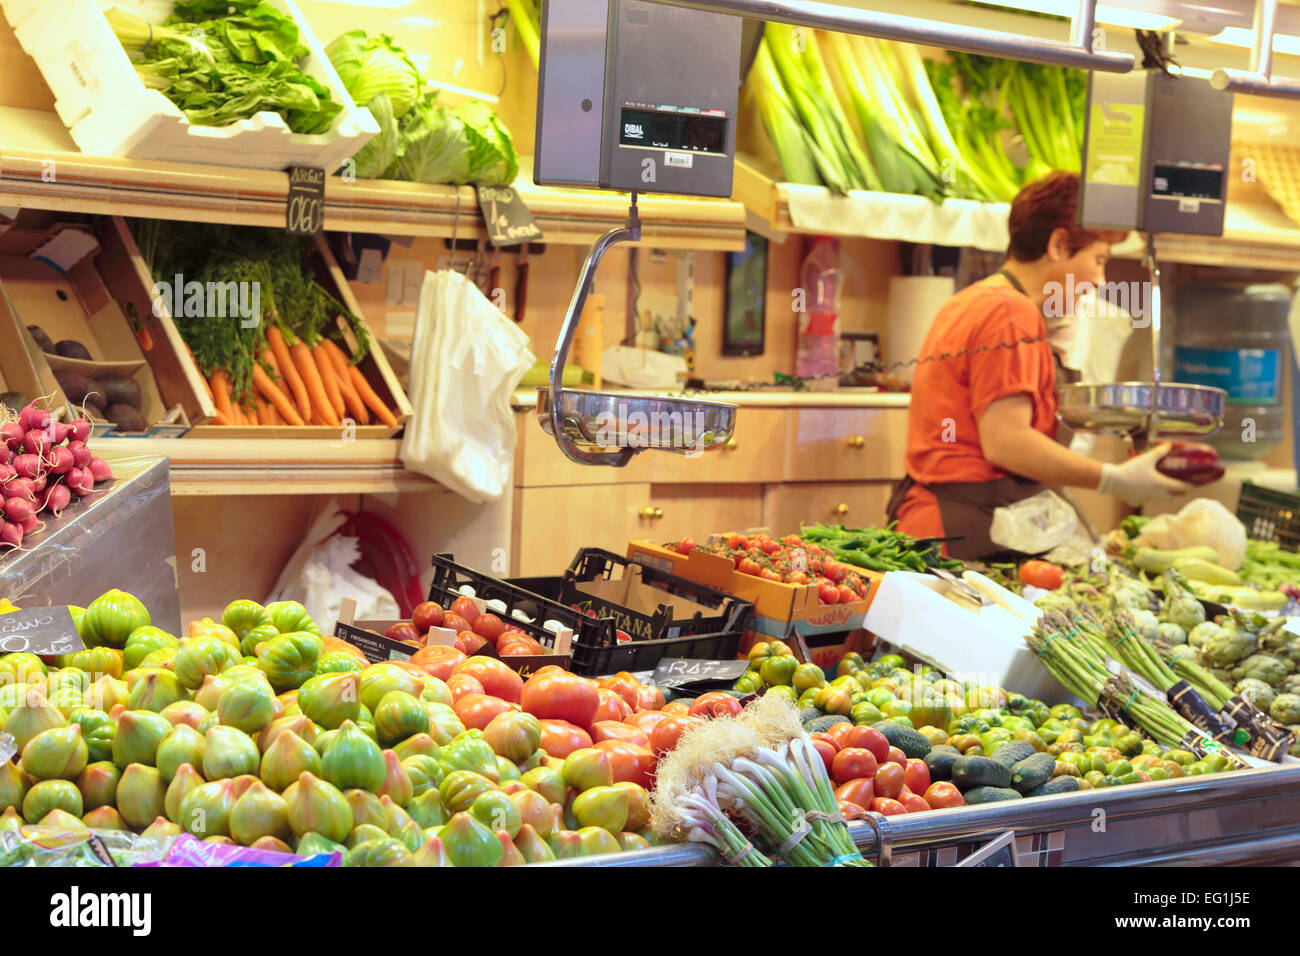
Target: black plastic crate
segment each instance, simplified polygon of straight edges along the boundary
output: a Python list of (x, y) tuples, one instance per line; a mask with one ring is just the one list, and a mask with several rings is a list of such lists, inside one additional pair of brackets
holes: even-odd
[(1296, 551), (1300, 546), (1300, 495), (1275, 491), (1246, 481), (1242, 485), (1237, 510), (1237, 518), (1245, 525), (1247, 533), (1252, 538), (1275, 542), (1286, 550)]
[(652, 640), (635, 641), (600, 647), (583, 645), (575, 640), (571, 647), (570, 669), (573, 673), (587, 677), (612, 674), (621, 671), (637, 671), (652, 670), (663, 658), (677, 658), (701, 660), (724, 660), (737, 658), (743, 631), (739, 629), (720, 633), (691, 635)]
[[(571, 608), (575, 604), (586, 605), (601, 618), (612, 618), (617, 629), (626, 632), (634, 642), (743, 631), (753, 609), (752, 603), (715, 588), (680, 577), (660, 568), (598, 548), (586, 548), (579, 551), (564, 575), (510, 579), (510, 583)], [(612, 601), (583, 591), (580, 584), (622, 578), (633, 565), (639, 569), (642, 582), (656, 590), (686, 599), (714, 610), (714, 615), (697, 611), (689, 617), (678, 616), (672, 606), (663, 603), (650, 614), (629, 609)]]

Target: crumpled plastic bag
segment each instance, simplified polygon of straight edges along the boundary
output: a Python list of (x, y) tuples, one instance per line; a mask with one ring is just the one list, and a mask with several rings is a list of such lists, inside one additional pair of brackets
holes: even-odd
[(350, 597), (357, 600), (357, 619), (390, 620), (403, 616), (393, 595), (376, 581), (359, 573), (350, 566), (361, 557), (357, 538), (339, 536), (334, 533), (347, 519), (332, 498), (312, 525), (298, 549), (287, 563), (269, 600), (293, 600), (302, 603), (323, 633), (332, 633), (343, 598)]
[(991, 540), (1001, 547), (1027, 554), (1044, 555), (1045, 559), (1054, 563), (1075, 566), (1088, 563), (1097, 546), (1081, 523), (1075, 509), (1056, 493), (1046, 490), (1013, 504), (994, 509), (990, 534)]
[(511, 486), (516, 439), (515, 417), (510, 405), (511, 395), (524, 375), (536, 362), (527, 336), (461, 273), (448, 270), (424, 275), (412, 348), (409, 393), (414, 412), (406, 428), (400, 455), (405, 466), (430, 477), (475, 503), (499, 500)]
[(1146, 523), (1132, 543), (1137, 547), (1151, 547), (1163, 550), (1173, 550), (1195, 546), (1208, 546), (1214, 549), (1222, 566), (1234, 570), (1240, 567), (1245, 558), (1247, 535), (1244, 524), (1219, 501), (1208, 498), (1197, 498), (1190, 501), (1176, 514), (1161, 514)]

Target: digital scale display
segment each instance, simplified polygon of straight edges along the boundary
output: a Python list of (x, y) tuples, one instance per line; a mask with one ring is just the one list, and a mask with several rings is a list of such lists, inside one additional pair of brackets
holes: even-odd
[(725, 155), (727, 140), (727, 117), (721, 114), (692, 111), (623, 107), (621, 114), (619, 144), (624, 146)]
[(1152, 196), (1173, 199), (1187, 199), (1218, 202), (1223, 201), (1223, 168), (1216, 166), (1199, 166), (1155, 163), (1152, 168)]

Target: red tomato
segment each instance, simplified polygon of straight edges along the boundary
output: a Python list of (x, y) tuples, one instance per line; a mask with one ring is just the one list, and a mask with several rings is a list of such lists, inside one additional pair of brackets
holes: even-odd
[(1060, 587), (1064, 578), (1064, 571), (1059, 567), (1043, 560), (1031, 560), (1022, 565), (1019, 572), (1019, 579), (1026, 584), (1047, 590), (1054, 590)]
[(875, 796), (873, 780), (869, 779), (854, 779), (846, 782), (837, 787), (834, 792), (837, 801), (845, 801), (855, 804), (864, 809), (869, 809)]
[(904, 789), (897, 798), (900, 803), (902, 803), (908, 812), (922, 812), (927, 811), (932, 808), (923, 797), (907, 788)]
[(453, 708), (461, 721), (467, 729), (484, 729), (491, 720), (499, 714), (513, 709), (511, 703), (498, 697), (475, 693), (468, 693), (456, 699)]
[(905, 777), (903, 765), (891, 763), (879, 764), (874, 780), (874, 787), (876, 795), (880, 797), (896, 798), (905, 786)]
[(908, 810), (902, 803), (895, 799), (882, 797), (877, 797), (872, 801), (872, 805), (869, 809), (873, 811), (887, 816), (892, 815), (907, 814)]
[(794, 571), (787, 575), (785, 579), (786, 583), (803, 586), (809, 584), (809, 577), (807, 573), (803, 571)]
[(598, 689), (599, 703), (592, 722), (607, 720), (612, 721), (621, 721), (634, 712), (628, 702), (616, 690)]
[(592, 740), (585, 730), (564, 720), (540, 719), (542, 730), (541, 747), (550, 757), (563, 758), (576, 750), (592, 746)]
[(456, 666), (466, 659), (465, 654), (457, 648), (444, 645), (428, 645), (416, 652), (411, 659), (411, 663), (419, 667), (431, 676), (444, 681), (450, 678)]
[(846, 734), (846, 746), (864, 748), (870, 750), (876, 758), (878, 763), (883, 763), (887, 761), (890, 748), (887, 740), (881, 732), (872, 727), (863, 725), (854, 725)]
[(458, 700), (467, 694), (484, 694), (484, 687), (473, 675), (461, 673), (463, 674), (453, 674), (447, 679), (446, 683), (453, 695), (453, 700)]
[(832, 605), (839, 602), (839, 593), (838, 589), (835, 585), (828, 581), (818, 581), (818, 595), (820, 603), (825, 604)]
[(854, 603), (860, 599), (858, 594), (846, 585), (841, 585), (838, 587), (839, 603), (844, 604)]
[(520, 701), (524, 709), (540, 718), (565, 720), (582, 727), (589, 726), (594, 719), (601, 702), (598, 691), (593, 683), (557, 668), (553, 670), (541, 669), (522, 686)]
[(419, 631), (414, 623), (403, 621), (394, 624), (387, 629), (385, 636), (392, 640), (401, 641), (420, 641), (425, 632)]
[(781, 581), (781, 575), (776, 571), (770, 568), (762, 568), (759, 575), (763, 579), (775, 581)]
[(593, 744), (595, 749), (603, 751), (608, 755), (615, 782), (626, 781), (638, 784), (648, 790), (654, 786), (653, 773), (656, 761), (654, 753), (648, 748), (629, 741), (621, 740), (602, 740)]
[(430, 601), (419, 603), (412, 611), (412, 622), (421, 633), (427, 633), (430, 628), (442, 626), (445, 611), (437, 603)]
[(689, 713), (690, 703), (684, 700), (679, 699), (667, 703), (660, 709), (663, 713), (675, 716), (685, 716)]
[(822, 572), (831, 582), (839, 582), (844, 576), (847, 570), (844, 565), (837, 561), (833, 560), (828, 560), (823, 563)]
[(779, 543), (766, 537), (758, 543), (761, 550), (768, 554), (772, 554), (780, 550), (780, 547)]
[(931, 782), (928, 768), (924, 760), (916, 758), (910, 758), (905, 761), (905, 782), (908, 789), (917, 794), (924, 794)]
[(677, 544), (676, 549), (679, 554), (688, 555), (698, 547), (692, 537), (685, 537)]
[(741, 560), (736, 569), (741, 573), (756, 576), (760, 576), (763, 569), (756, 561), (751, 558), (746, 557)]
[(929, 807), (933, 809), (938, 809), (965, 806), (964, 798), (956, 786), (948, 782), (940, 781), (931, 784), (924, 793), (924, 798)]
[(734, 716), (740, 713), (743, 708), (738, 699), (722, 692), (711, 692), (702, 695), (691, 704), (689, 710), (690, 715), (704, 717)]
[(442, 627), (453, 630), (458, 633), (462, 631), (468, 631), (472, 630), (469, 622), (458, 613), (448, 612), (444, 615)]
[(890, 746), (886, 758), (886, 763), (894, 763), (899, 765), (905, 767), (907, 762), (907, 758), (901, 749), (896, 747)]
[(480, 613), (477, 603), (473, 599), (463, 596), (456, 599), (453, 603), (450, 610), (454, 614), (458, 615), (468, 622), (471, 626), (478, 617)]
[(818, 737), (813, 739), (813, 746), (825, 765), (826, 771), (829, 776), (832, 772), (833, 762), (837, 752), (833, 743), (823, 735), (818, 735)]
[(496, 615), (491, 613), (486, 613), (478, 616), (472, 623), (472, 629), (478, 634), (489, 642), (495, 645), (503, 633), (505, 628), (504, 622)]
[(603, 720), (597, 720), (592, 724), (591, 733), (594, 742), (605, 740), (622, 740), (649, 748), (649, 736), (648, 732), (621, 721)]
[(637, 728), (649, 734), (658, 723), (670, 716), (662, 711), (646, 709), (635, 712), (624, 719), (624, 723)]
[(640, 684), (629, 674), (626, 675), (618, 675), (600, 680), (598, 684), (599, 688), (617, 692), (628, 704), (635, 711), (639, 701), (639, 694)]
[(525, 656), (534, 656), (546, 653), (540, 645), (532, 644), (516, 640), (514, 641), (503, 641), (497, 649), (502, 658)]
[(867, 813), (867, 809), (848, 801), (842, 800), (837, 802), (837, 808), (842, 817), (847, 821), (858, 819), (862, 817)]
[(684, 716), (669, 716), (655, 724), (649, 733), (650, 741), (650, 747), (656, 756), (661, 756), (674, 748), (683, 732), (698, 723), (698, 719)]
[(843, 749), (850, 746), (847, 742), (848, 736), (854, 726), (852, 723), (845, 721), (836, 724), (832, 726), (825, 732), (833, 741), (836, 745), (837, 749)]
[(665, 704), (665, 698), (662, 690), (656, 686), (642, 686), (638, 691), (637, 709), (654, 712), (661, 711)]
[(822, 741), (830, 746), (832, 755), (838, 752), (840, 746), (835, 739), (825, 732), (812, 735), (813, 742)]
[(487, 643), (486, 640), (473, 631), (468, 629), (460, 631), (457, 635), (457, 644), (464, 648), (466, 654), (471, 655), (475, 653)]
[(484, 688), (484, 692), (510, 702), (519, 702), (524, 683), (519, 675), (502, 661), (486, 656), (470, 657), (457, 666), (452, 674), (467, 674), (478, 680)]
[(878, 765), (874, 754), (864, 748), (845, 748), (836, 753), (832, 766), (832, 777), (839, 785), (851, 780), (875, 777)]

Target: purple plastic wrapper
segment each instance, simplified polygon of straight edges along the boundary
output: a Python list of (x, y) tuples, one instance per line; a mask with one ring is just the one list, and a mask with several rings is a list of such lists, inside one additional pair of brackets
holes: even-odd
[(139, 864), (143, 866), (177, 867), (341, 867), (341, 853), (334, 853), (303, 856), (222, 844), (207, 843), (187, 834), (177, 839), (163, 861)]

